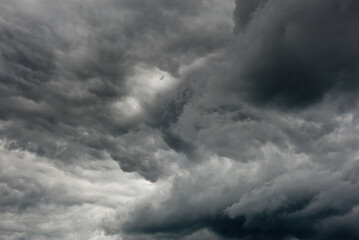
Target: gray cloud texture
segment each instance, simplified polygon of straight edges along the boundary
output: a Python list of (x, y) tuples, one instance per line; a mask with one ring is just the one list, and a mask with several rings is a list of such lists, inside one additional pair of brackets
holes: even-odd
[(359, 40), (359, 5), (356, 1), (322, 0), (257, 0), (253, 1), (231, 0), (170, 1), (160, 0), (51, 1), (37, 0), (13, 1), (3, 0), (0, 12), (0, 71), (1, 201), (0, 239), (185, 239), (246, 239), (311, 239), (359, 239), (359, 197), (359, 122), (357, 94), (358, 90)]
[(357, 80), (358, 76), (358, 47), (356, 43), (359, 39), (358, 20), (358, 11), (359, 5), (354, 1), (324, 1), (249, 1), (237, 1), (237, 6), (234, 12), (234, 20), (236, 24), (236, 31), (240, 39), (240, 64), (237, 79), (244, 79), (248, 88), (250, 98), (260, 104), (270, 104), (281, 105), (285, 107), (298, 107), (307, 106), (322, 99), (327, 92), (332, 90), (339, 91), (356, 91), (358, 86)]

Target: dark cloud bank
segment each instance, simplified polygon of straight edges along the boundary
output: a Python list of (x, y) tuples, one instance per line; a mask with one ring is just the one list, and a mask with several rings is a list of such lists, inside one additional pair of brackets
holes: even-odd
[[(51, 208), (98, 203), (102, 206), (117, 208), (116, 213), (105, 216), (96, 227), (110, 239), (263, 239), (290, 240), (359, 239), (359, 122), (357, 94), (359, 90), (359, 2), (352, 0), (283, 0), (223, 1), (215, 0), (185, 1), (146, 0), (64, 1), (4, 1), (0, 10), (0, 131), (3, 150), (0, 180), (1, 210), (6, 216), (28, 216)], [(98, 162), (112, 159), (126, 172), (134, 172), (152, 183), (152, 192), (129, 203), (100, 200), (99, 194), (75, 196), (67, 182), (58, 187), (48, 184), (41, 169), (51, 169), (50, 173), (61, 180), (61, 171), (35, 164), (36, 157), (52, 164), (63, 171), (71, 173), (69, 179), (92, 176), (90, 181), (109, 182), (105, 172), (110, 171)], [(43, 229), (33, 228), (31, 232), (13, 230), (5, 220), (0, 226), (0, 238), (9, 239), (71, 239), (71, 232), (51, 234)], [(12, 158), (23, 160), (28, 170), (10, 167)], [(78, 189), (93, 191), (94, 187), (77, 181)], [(28, 162), (25, 157), (13, 157), (21, 151), (33, 155)], [(130, 194), (134, 200), (133, 186), (124, 181)], [(104, 191), (102, 197), (115, 199), (115, 194)], [(91, 175), (80, 167), (91, 163)], [(89, 235), (80, 235), (77, 239), (89, 239)], [(64, 221), (71, 225), (73, 218)]]

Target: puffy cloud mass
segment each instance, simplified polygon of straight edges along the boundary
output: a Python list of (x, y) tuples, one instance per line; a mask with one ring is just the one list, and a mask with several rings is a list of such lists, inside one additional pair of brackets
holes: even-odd
[(78, 0), (74, 1), (4, 0), (0, 11), (0, 235), (1, 239), (50, 240), (55, 239), (195, 240), (263, 239), (290, 240), (359, 239), (359, 199), (359, 102), (357, 96), (359, 89), (359, 5), (357, 1), (315, 0), (224, 0), (175, 1), (157, 0)]

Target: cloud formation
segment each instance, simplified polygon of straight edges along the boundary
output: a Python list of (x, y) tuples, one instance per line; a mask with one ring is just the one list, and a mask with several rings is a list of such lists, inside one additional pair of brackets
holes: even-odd
[[(132, 134), (146, 135), (148, 131), (158, 131), (157, 135), (173, 121), (179, 113), (184, 102), (182, 90), (178, 92), (177, 87), (189, 91), (185, 84), (180, 82), (179, 70), (181, 66), (190, 65), (196, 58), (223, 46), (230, 36), (230, 27), (226, 20), (217, 19), (215, 6), (221, 12), (225, 11), (216, 3), (208, 1), (173, 3), (158, 1), (150, 4), (145, 1), (105, 1), (101, 3), (90, 1), (54, 3), (43, 1), (29, 1), (24, 3), (5, 0), (2, 17), (1, 49), (2, 55), (1, 118), (7, 120), (2, 129), (2, 135), (15, 142), (16, 146), (47, 157), (70, 161), (84, 154), (97, 158), (103, 158), (105, 153), (109, 153), (126, 171), (137, 171), (147, 178), (154, 180), (164, 173), (157, 161), (153, 156), (158, 149), (166, 150), (160, 139), (144, 152), (139, 148), (124, 152), (120, 149), (128, 148), (118, 143), (124, 138), (132, 138)], [(215, 32), (207, 25), (211, 21), (218, 25)], [(148, 130), (144, 125), (155, 126), (154, 130)]]
[(288, 107), (302, 107), (320, 101), (328, 91), (356, 91), (358, 86), (357, 80), (358, 76), (358, 47), (356, 43), (359, 39), (359, 31), (357, 26), (359, 5), (354, 1), (343, 2), (322, 0), (313, 2), (309, 1), (242, 1), (238, 0), (234, 12), (234, 21), (236, 25), (236, 31), (239, 36), (239, 68), (237, 79), (243, 79), (248, 87), (250, 98), (260, 104), (273, 104)]
[(247, 1), (235, 0), (166, 1), (162, 0), (49, 1), (41, 0), (12, 1), (4, 0), (0, 12), (0, 131), (1, 136), (0, 161), (0, 205), (1, 211), (0, 238), (9, 239), (169, 239), (208, 239), (212, 240), (243, 239), (309, 239), (313, 240), (336, 239), (359, 239), (359, 197), (359, 125), (358, 104), (359, 26), (359, 5), (356, 1), (262, 0)]

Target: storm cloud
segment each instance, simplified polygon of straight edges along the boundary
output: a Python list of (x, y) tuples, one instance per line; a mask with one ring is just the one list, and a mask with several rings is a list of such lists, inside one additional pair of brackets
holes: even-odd
[(330, 91), (345, 91), (349, 92), (356, 91), (358, 86), (358, 55), (359, 51), (357, 43), (359, 39), (358, 14), (359, 4), (354, 1), (321, 1), (237, 1), (233, 19), (236, 25), (235, 29), (239, 39), (239, 71), (236, 81), (244, 80), (248, 86), (248, 94), (251, 99), (259, 104), (272, 104), (290, 108), (307, 106), (319, 101)]
[(0, 11), (0, 206), (0, 239), (127, 239), (131, 240), (148, 239), (208, 239), (212, 240), (243, 239), (307, 239), (314, 240), (359, 238), (359, 142), (358, 88), (359, 66), (359, 5), (356, 1), (322, 0), (257, 0), (253, 1), (233, 0), (166, 1), (162, 0), (49, 1), (41, 0), (12, 1), (4, 0)]

